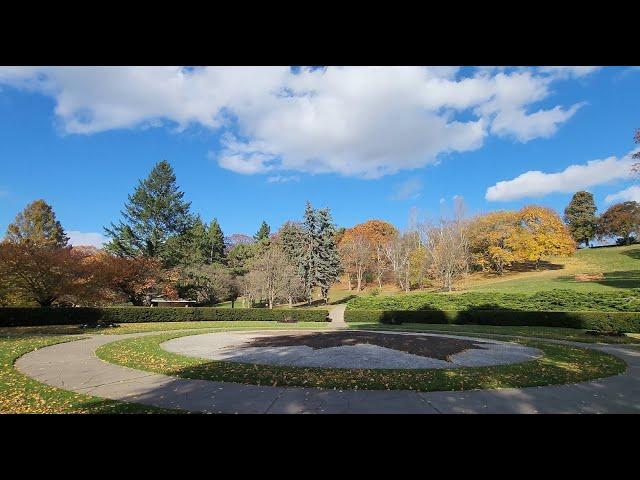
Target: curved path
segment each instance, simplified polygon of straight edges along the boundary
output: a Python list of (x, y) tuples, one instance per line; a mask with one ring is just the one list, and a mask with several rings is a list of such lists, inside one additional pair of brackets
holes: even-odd
[(332, 390), (291, 387), (273, 387), (184, 379), (135, 370), (101, 361), (94, 355), (97, 348), (110, 342), (143, 335), (154, 335), (160, 331), (141, 334), (115, 335), (94, 335), (88, 338), (43, 348), (24, 355), (16, 363), (17, 369), (43, 383), (80, 393), (116, 400), (132, 402), (167, 408), (175, 408), (198, 412), (233, 413), (640, 413), (640, 349), (624, 346), (579, 344), (574, 342), (556, 342), (593, 348), (619, 356), (629, 364), (624, 374), (583, 383), (531, 388), (453, 392), (377, 391)]

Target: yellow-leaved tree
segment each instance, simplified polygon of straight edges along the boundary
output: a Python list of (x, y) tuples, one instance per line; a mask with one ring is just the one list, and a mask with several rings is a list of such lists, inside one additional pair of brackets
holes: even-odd
[(497, 211), (476, 217), (470, 222), (468, 235), (473, 264), (484, 271), (494, 271), (501, 275), (506, 267), (510, 266), (517, 259), (511, 247), (510, 241), (515, 235), (519, 225), (517, 212), (508, 211)]
[(505, 240), (505, 245), (513, 254), (516, 261), (526, 261), (533, 262), (537, 270), (542, 256), (568, 256), (575, 252), (576, 244), (568, 229), (559, 216), (553, 209), (532, 205), (523, 207), (517, 214), (517, 227), (511, 236)]

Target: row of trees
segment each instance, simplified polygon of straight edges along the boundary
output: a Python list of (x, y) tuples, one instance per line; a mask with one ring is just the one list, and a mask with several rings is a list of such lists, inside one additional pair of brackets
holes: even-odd
[(193, 215), (178, 186), (171, 165), (161, 161), (127, 199), (120, 221), (104, 229), (110, 241), (100, 250), (88, 247), (72, 247), (52, 208), (42, 200), (35, 201), (18, 214), (0, 245), (0, 304), (38, 304), (46, 307), (54, 304), (93, 305), (129, 302), (134, 305), (149, 305), (154, 296), (187, 298), (209, 305), (226, 300), (235, 301), (241, 294), (251, 303), (266, 303), (271, 309), (276, 302), (311, 301), (312, 291), (317, 288), (326, 302), (329, 289), (340, 273), (340, 263), (337, 251), (336, 229), (328, 209), (315, 209), (308, 203), (301, 223), (288, 222), (274, 236), (264, 220), (253, 238), (238, 233), (226, 239), (216, 219), (207, 224), (198, 216)]
[(592, 240), (597, 239), (617, 238), (617, 243), (627, 245), (637, 241), (640, 230), (640, 203), (633, 201), (628, 201), (615, 204), (610, 207), (600, 216), (595, 215), (597, 210), (593, 196), (590, 192), (581, 191), (574, 194), (564, 213), (565, 220), (573, 237), (577, 243), (589, 246)]
[(160, 262), (155, 259), (142, 257), (129, 259), (117, 257), (91, 247), (73, 247), (68, 245), (68, 238), (51, 207), (42, 200), (37, 200), (26, 207), (9, 227), (6, 237), (0, 244), (0, 304), (23, 304), (36, 303), (42, 306), (50, 306), (54, 304), (87, 305), (128, 302), (137, 305), (145, 304), (151, 296), (160, 293), (170, 296), (176, 295), (173, 285), (175, 276), (162, 270)]
[(349, 289), (361, 290), (365, 279), (369, 277), (380, 288), (385, 280), (390, 280), (403, 290), (408, 291), (412, 288), (433, 285), (445, 290), (452, 290), (455, 282), (472, 269), (495, 272), (501, 274), (512, 265), (528, 263), (537, 269), (542, 258), (551, 255), (570, 255), (575, 249), (575, 243), (559, 216), (553, 210), (536, 206), (528, 206), (516, 212), (508, 211), (495, 212), (465, 219), (462, 201), (457, 199), (454, 214), (449, 218), (442, 218), (434, 222), (425, 221), (415, 225), (405, 233), (400, 233), (390, 224), (377, 220), (368, 221), (345, 231), (340, 240), (339, 249)]

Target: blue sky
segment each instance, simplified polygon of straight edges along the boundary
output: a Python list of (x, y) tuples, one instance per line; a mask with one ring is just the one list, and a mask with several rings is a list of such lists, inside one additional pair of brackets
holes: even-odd
[(284, 221), (301, 217), (305, 201), (331, 208), (336, 223), (346, 227), (375, 217), (405, 228), (411, 208), (431, 218), (451, 208), (454, 195), (462, 196), (470, 214), (537, 203), (562, 211), (574, 190), (585, 188), (594, 193), (600, 211), (617, 200), (640, 200), (640, 189), (629, 172), (634, 130), (640, 127), (640, 70), (630, 67), (576, 68), (370, 68), (359, 67), (316, 69), (249, 68), (28, 68), (0, 67), (0, 231), (4, 231), (16, 214), (31, 200), (45, 198), (77, 243), (98, 242), (104, 225), (116, 220), (129, 192), (162, 158), (170, 161), (193, 209), (207, 221), (217, 216), (225, 233), (254, 233), (264, 218), (276, 230)]

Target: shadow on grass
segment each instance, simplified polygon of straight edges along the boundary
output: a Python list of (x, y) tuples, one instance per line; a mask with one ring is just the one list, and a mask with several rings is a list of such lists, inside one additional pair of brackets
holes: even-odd
[(640, 248), (636, 249), (630, 250), (619, 252), (621, 254), (636, 260), (640, 260)]

